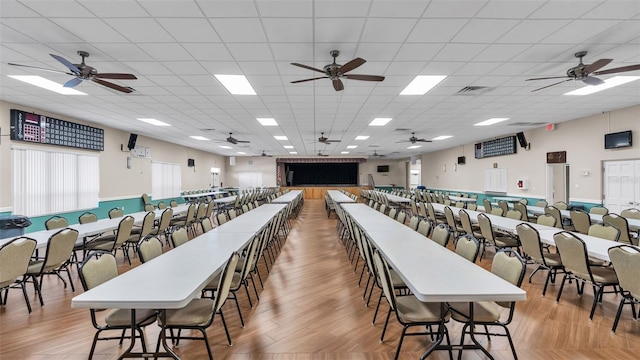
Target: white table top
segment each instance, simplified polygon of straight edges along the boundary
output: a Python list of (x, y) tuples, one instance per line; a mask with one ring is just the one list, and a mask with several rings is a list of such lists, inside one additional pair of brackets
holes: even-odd
[(390, 264), (398, 273), (419, 300), (427, 302), (504, 301), (518, 301), (526, 299), (526, 292), (447, 249), (428, 239), (404, 225), (394, 221), (387, 226), (384, 230), (368, 228), (366, 224), (383, 222), (388, 217), (374, 210), (363, 204), (345, 205), (344, 210), (363, 228), (375, 246), (379, 249)]
[(449, 196), (449, 199), (453, 201), (460, 202), (476, 202), (477, 200), (472, 198), (453, 196)]
[(272, 203), (287, 203), (287, 204), (295, 200), (300, 196), (302, 196), (302, 190), (290, 190), (290, 191), (277, 198), (273, 200), (272, 199)]
[(213, 202), (217, 204), (224, 204), (228, 203), (235, 202), (235, 201), (237, 197), (236, 195), (231, 195), (233, 196), (223, 197), (225, 198), (214, 199)]
[(361, 203), (342, 203), (340, 205), (356, 222), (362, 229), (369, 230), (386, 230), (393, 226), (394, 227), (400, 223), (388, 216), (372, 216), (372, 210), (382, 215), (384, 215), (370, 208), (369, 206)]
[(209, 192), (201, 193), (187, 194), (183, 194), (182, 197), (186, 199), (187, 198), (197, 198), (209, 196), (213, 196), (221, 194), (225, 194), (229, 192), (226, 191), (213, 191)]
[(411, 202), (411, 199), (383, 192), (379, 191), (374, 191), (377, 193), (383, 196), (386, 196), (387, 198), (390, 202), (399, 203), (407, 203)]
[(350, 197), (338, 190), (328, 190), (327, 192), (330, 198), (336, 203), (354, 203), (355, 201)]
[(521, 198), (509, 197), (493, 197), (494, 200), (499, 201), (513, 202), (517, 202), (521, 200)]
[[(539, 215), (545, 213), (544, 208), (545, 207), (527, 206), (527, 211), (533, 214)], [(631, 219), (627, 218), (628, 224), (631, 230), (636, 230), (640, 229), (640, 219)], [(589, 213), (589, 216), (593, 224), (594, 223), (602, 223), (603, 215)], [(570, 210), (559, 210), (563, 218), (570, 218)]]
[(257, 232), (265, 226), (272, 217), (287, 206), (286, 204), (264, 204), (248, 212), (244, 213), (229, 221), (215, 228), (214, 231), (235, 232)]

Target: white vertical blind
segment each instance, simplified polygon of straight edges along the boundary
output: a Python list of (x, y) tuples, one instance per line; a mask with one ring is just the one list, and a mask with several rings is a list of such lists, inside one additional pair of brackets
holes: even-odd
[(152, 195), (154, 199), (162, 199), (180, 196), (181, 186), (181, 165), (177, 164), (157, 162), (152, 162)]
[(13, 148), (12, 153), (13, 197), (13, 213), (22, 215), (34, 216), (74, 211), (98, 207), (99, 196), (99, 156), (23, 148)]

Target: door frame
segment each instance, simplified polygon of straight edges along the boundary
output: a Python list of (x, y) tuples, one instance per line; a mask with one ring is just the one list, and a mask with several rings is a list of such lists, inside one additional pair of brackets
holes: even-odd
[(564, 184), (565, 190), (565, 199), (562, 200), (568, 204), (570, 201), (570, 163), (555, 163), (551, 164), (547, 163), (546, 166), (546, 197), (545, 199), (549, 205), (554, 204), (553, 185), (553, 166), (557, 166), (561, 165), (564, 166), (565, 172)]

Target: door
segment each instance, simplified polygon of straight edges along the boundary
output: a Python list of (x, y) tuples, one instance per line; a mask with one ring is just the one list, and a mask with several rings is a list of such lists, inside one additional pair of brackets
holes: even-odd
[(603, 204), (611, 212), (619, 214), (623, 210), (628, 208), (640, 206), (640, 160), (623, 160), (619, 161), (605, 161), (603, 164), (604, 171), (603, 175), (604, 193), (604, 199)]
[(547, 192), (546, 201), (550, 204), (561, 201), (569, 203), (570, 192), (569, 181), (569, 164), (547, 164)]

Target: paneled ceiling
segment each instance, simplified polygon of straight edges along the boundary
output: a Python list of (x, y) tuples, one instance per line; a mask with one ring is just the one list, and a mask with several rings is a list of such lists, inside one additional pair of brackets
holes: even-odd
[[(571, 81), (536, 92), (531, 91), (550, 84), (555, 80), (524, 81), (530, 77), (561, 76), (578, 62), (573, 53), (586, 50), (585, 64), (601, 58), (614, 59), (604, 69), (640, 63), (640, 1), (463, 1), (293, 0), (173, 1), (121, 0), (113, 1), (1, 0), (0, 5), (0, 99), (43, 111), (48, 111), (206, 151), (226, 155), (288, 154), (294, 150), (300, 155), (330, 154), (371, 155), (374, 151), (394, 157), (416, 155), (625, 107), (640, 104), (640, 80), (587, 96), (568, 96), (563, 93), (585, 86), (581, 81)], [(57, 54), (78, 64), (78, 49), (91, 53), (86, 63), (103, 72), (135, 73), (138, 80), (113, 82), (136, 89), (133, 94), (123, 94), (86, 81), (76, 88), (88, 96), (61, 95), (6, 77), (10, 75), (39, 75), (62, 84), (70, 76), (6, 65), (10, 62), (65, 71), (64, 66), (48, 54)], [(339, 65), (359, 56), (368, 61), (352, 73), (386, 76), (383, 82), (344, 80), (345, 90), (335, 92), (329, 79), (290, 84), (295, 80), (323, 75), (289, 64), (295, 62), (318, 68), (330, 63), (332, 49), (340, 50)], [(400, 96), (401, 90), (417, 75), (447, 75), (444, 81), (423, 96)], [(244, 74), (258, 95), (231, 95), (212, 74)], [(448, 140), (420, 143), (421, 148), (407, 149), (412, 131), (425, 140), (448, 134)], [(473, 124), (497, 116), (511, 119), (494, 126), (478, 127)], [(371, 128), (368, 124), (376, 117), (393, 118), (386, 126)], [(154, 127), (135, 118), (156, 118), (172, 126)], [(279, 126), (263, 127), (255, 118), (275, 118)], [(340, 142), (327, 145), (315, 142), (321, 133)], [(234, 146), (224, 141), (231, 131), (236, 139), (251, 141)], [(487, 89), (458, 94), (468, 86)], [(273, 135), (286, 135), (289, 141), (277, 141)], [(193, 140), (192, 135), (204, 136), (211, 141)], [(357, 135), (370, 136), (367, 140), (355, 141)], [(640, 76), (640, 70), (621, 74)]]

